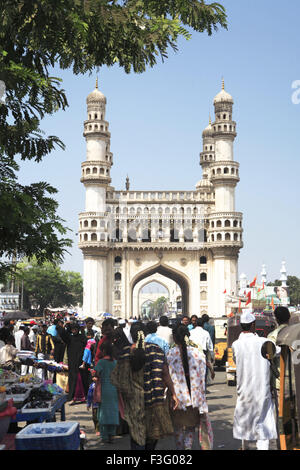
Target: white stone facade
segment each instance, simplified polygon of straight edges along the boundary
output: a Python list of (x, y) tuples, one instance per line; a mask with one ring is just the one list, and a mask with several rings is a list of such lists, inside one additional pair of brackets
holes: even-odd
[(88, 118), (84, 124), (84, 134), (87, 144), (87, 159), (82, 165), (82, 181), (86, 190), (85, 211), (79, 215), (79, 246), (84, 256), (84, 290), (83, 311), (85, 315), (96, 317), (105, 312), (121, 317), (129, 318), (135, 309), (134, 288), (152, 276), (164, 276), (176, 282), (181, 287), (183, 312), (190, 315), (207, 313), (214, 318), (225, 314), (224, 291), (235, 295), (237, 291), (238, 255), (243, 245), (242, 236), (242, 214), (235, 211), (235, 188), (239, 180), (239, 165), (233, 158), (233, 143), (236, 136), (236, 124), (232, 119), (233, 98), (224, 90), (224, 83), (221, 91), (214, 100), (215, 120), (203, 131), (203, 150), (199, 156), (204, 178), (198, 182), (194, 191), (130, 191), (128, 179), (126, 183), (126, 190), (117, 191), (111, 186), (110, 169), (113, 163), (110, 142), (109, 124), (105, 120), (106, 98), (97, 88), (87, 97)]

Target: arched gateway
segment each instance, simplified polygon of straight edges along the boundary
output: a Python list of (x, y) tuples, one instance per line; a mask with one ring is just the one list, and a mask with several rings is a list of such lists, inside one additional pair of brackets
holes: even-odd
[(210, 124), (203, 132), (203, 149), (200, 155), (200, 162), (204, 177), (197, 183), (195, 191), (146, 191), (130, 191), (128, 177), (125, 190), (116, 191), (111, 185), (110, 170), (113, 163), (110, 142), (109, 123), (105, 120), (106, 98), (97, 88), (86, 97), (88, 118), (84, 123), (84, 134), (87, 145), (87, 159), (82, 164), (81, 180), (86, 190), (85, 211), (79, 214), (79, 245), (84, 257), (84, 292), (83, 311), (85, 315), (96, 317), (105, 312), (110, 312), (114, 315), (129, 318), (133, 312), (133, 293), (135, 286), (143, 280), (157, 275), (173, 280), (180, 286), (183, 312), (191, 315), (206, 312), (211, 316), (219, 316), (225, 313), (224, 292), (236, 294), (238, 254), (243, 245), (242, 238), (242, 214), (235, 211), (235, 188), (239, 180), (239, 165), (233, 158), (233, 143), (236, 136), (236, 124), (232, 119), (233, 98), (225, 91), (223, 82), (222, 91), (214, 98), (215, 122)]

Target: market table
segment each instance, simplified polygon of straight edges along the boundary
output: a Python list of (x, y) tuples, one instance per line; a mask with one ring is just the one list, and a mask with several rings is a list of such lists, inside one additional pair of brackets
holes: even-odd
[(65, 404), (67, 400), (68, 394), (61, 394), (54, 399), (50, 409), (49, 410), (43, 411), (34, 410), (30, 411), (23, 411), (19, 410), (16, 415), (15, 419), (11, 419), (11, 423), (20, 422), (30, 422), (35, 421), (42, 422), (51, 420), (55, 415), (56, 411), (60, 410), (61, 416), (61, 421), (65, 421)]

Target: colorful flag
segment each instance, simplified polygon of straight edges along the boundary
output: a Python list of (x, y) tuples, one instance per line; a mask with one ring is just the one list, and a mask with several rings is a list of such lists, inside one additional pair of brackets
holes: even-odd
[(273, 311), (275, 310), (274, 300), (272, 297), (271, 304)]
[(224, 294), (228, 291), (225, 289), (223, 293)]
[(250, 287), (255, 287), (257, 278), (257, 276), (255, 276), (254, 280), (253, 280), (251, 284), (250, 282)]
[(251, 291), (249, 291), (247, 295), (247, 299), (246, 306), (251, 303)]

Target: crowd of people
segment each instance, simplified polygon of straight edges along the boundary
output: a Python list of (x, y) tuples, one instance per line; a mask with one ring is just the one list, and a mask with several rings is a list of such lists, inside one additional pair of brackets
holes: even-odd
[[(85, 403), (93, 421), (96, 435), (101, 436), (101, 443), (111, 443), (116, 434), (130, 434), (131, 450), (154, 450), (159, 439), (173, 434), (177, 450), (186, 450), (192, 448), (197, 430), (201, 448), (207, 450), (213, 448), (213, 435), (206, 398), (207, 386), (214, 378), (214, 354), (215, 334), (214, 327), (208, 316), (184, 316), (171, 323), (167, 316), (161, 316), (159, 320), (144, 322), (133, 318), (116, 320), (112, 318), (106, 319), (97, 327), (93, 318), (87, 318), (82, 322), (58, 315), (50, 321), (25, 325), (6, 320), (0, 331), (0, 365), (7, 367), (16, 367), (18, 351), (31, 351), (39, 359), (50, 359), (68, 366), (68, 378), (67, 391), (69, 404)], [(255, 316), (246, 310), (240, 317), (241, 333), (239, 339), (233, 343), (232, 347), (237, 369), (237, 401), (235, 410), (233, 434), (236, 439), (241, 439), (244, 447), (247, 440), (256, 440), (258, 449), (268, 449), (269, 440), (277, 437), (274, 407), (270, 389), (270, 365), (261, 355), (260, 348), (265, 339), (255, 335)], [(288, 321), (289, 310), (279, 306), (274, 312), (280, 327)], [(26, 366), (22, 366), (21, 374), (27, 373)]]

